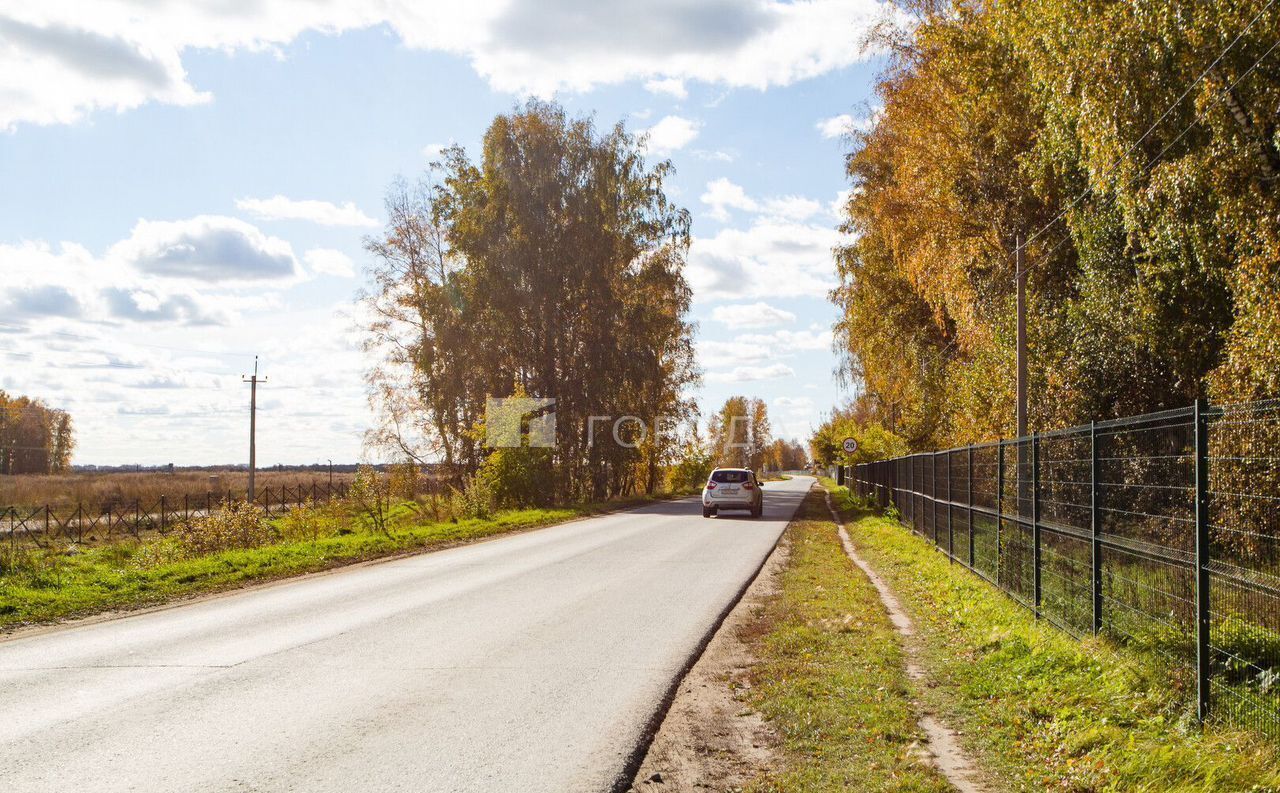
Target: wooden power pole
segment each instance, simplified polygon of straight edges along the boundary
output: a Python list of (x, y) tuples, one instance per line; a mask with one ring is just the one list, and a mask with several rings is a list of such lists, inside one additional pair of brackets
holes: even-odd
[(256, 464), (256, 391), (259, 381), (265, 382), (267, 378), (258, 378), (258, 356), (255, 355), (254, 369), (252, 375), (248, 377), (242, 377), (242, 382), (249, 382), (251, 387), (250, 431), (249, 440), (249, 469), (247, 493), (247, 500), (250, 504), (254, 503), (256, 492), (255, 484)]
[(1021, 244), (1021, 239), (1018, 235), (1015, 248), (1016, 286), (1016, 318), (1017, 373), (1016, 390), (1017, 396), (1016, 429), (1018, 438), (1028, 436), (1027, 383), (1027, 345), (1026, 322), (1026, 274), (1023, 264), (1024, 259)]

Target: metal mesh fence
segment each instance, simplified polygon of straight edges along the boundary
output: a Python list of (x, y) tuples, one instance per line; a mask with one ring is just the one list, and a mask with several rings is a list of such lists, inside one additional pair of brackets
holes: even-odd
[(903, 523), (1053, 625), (1077, 636), (1103, 634), (1158, 661), (1169, 674), (1169, 687), (1202, 719), (1211, 717), (1280, 738), (1280, 400), (1221, 406), (1201, 402), (1192, 407), (1102, 422), (1005, 441), (858, 465), (849, 479), (858, 493), (899, 511)]
[[(225, 503), (247, 500), (247, 493), (227, 491), (207, 492), (145, 500), (136, 498), (133, 502), (96, 510), (80, 504), (58, 508), (50, 504), (40, 507), (0, 507), (0, 543), (46, 547), (60, 543), (108, 542), (128, 538), (139, 539), (145, 534), (156, 532), (164, 533), (195, 517), (210, 514)], [(316, 482), (276, 488), (266, 487), (255, 490), (254, 501), (267, 515), (282, 514), (295, 505), (345, 498), (349, 489), (346, 483)]]

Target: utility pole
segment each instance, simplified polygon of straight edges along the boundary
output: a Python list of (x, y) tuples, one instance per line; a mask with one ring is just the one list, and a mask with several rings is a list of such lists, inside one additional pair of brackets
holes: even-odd
[(1016, 386), (1017, 396), (1016, 431), (1019, 438), (1028, 435), (1027, 394), (1027, 347), (1026, 324), (1026, 274), (1023, 264), (1023, 255), (1020, 235), (1016, 237), (1015, 260), (1017, 289), (1016, 307), (1017, 382)]
[[(1027, 474), (1028, 467), (1034, 467), (1032, 451), (1022, 439), (1028, 437), (1026, 302), (1026, 286), (1027, 276), (1024, 266), (1024, 259), (1020, 234), (1015, 239), (1016, 313), (1017, 378), (1016, 385), (1016, 430), (1019, 440), (1017, 444), (1017, 470), (1018, 498), (1016, 512), (1020, 518), (1030, 518), (1035, 533), (1034, 487)], [(1036, 613), (1039, 617), (1039, 604), (1037, 600)], [(1031, 515), (1024, 514), (1031, 506)]]
[[(247, 500), (251, 505), (254, 501), (256, 492), (255, 485), (256, 461), (256, 393), (257, 385), (260, 380), (258, 376), (258, 356), (255, 355), (254, 369), (251, 377), (242, 377), (242, 382), (249, 382), (251, 387), (250, 433), (249, 440), (249, 470), (247, 494)], [(265, 382), (267, 378), (263, 377), (261, 381)]]

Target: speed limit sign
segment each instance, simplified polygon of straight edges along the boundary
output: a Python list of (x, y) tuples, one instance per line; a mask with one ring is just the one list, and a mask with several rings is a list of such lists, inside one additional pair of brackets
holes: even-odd
[(844, 439), (842, 443), (843, 451), (849, 454), (852, 454), (856, 452), (858, 448), (858, 444), (855, 438), (850, 437)]

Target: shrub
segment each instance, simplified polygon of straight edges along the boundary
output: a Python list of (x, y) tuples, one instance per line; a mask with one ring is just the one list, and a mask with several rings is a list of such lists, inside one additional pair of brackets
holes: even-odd
[(329, 537), (338, 534), (340, 529), (350, 516), (347, 505), (339, 501), (314, 502), (309, 499), (303, 503), (292, 506), (275, 524), (281, 539), (293, 541), (304, 540), (314, 542), (323, 537)]
[(358, 469), (349, 493), (350, 500), (366, 517), (376, 531), (390, 536), (388, 525), (393, 498), (393, 486), (392, 477), (381, 475), (374, 466), (362, 465)]
[(194, 518), (177, 529), (176, 536), (182, 547), (190, 555), (201, 555), (231, 549), (257, 547), (271, 542), (275, 537), (272, 527), (264, 521), (262, 511), (255, 505), (240, 501), (224, 501), (221, 507), (208, 515)]
[[(529, 447), (527, 443), (519, 447), (506, 447), (493, 450), (483, 462), (468, 487), (483, 486), (487, 491), (487, 496), (491, 501), (491, 507), (512, 508), (543, 507), (552, 504), (555, 490), (551, 448)], [(474, 508), (479, 507), (481, 503), (473, 497), (468, 503)], [(469, 513), (469, 516), (478, 517), (483, 515)]]
[(492, 514), (494, 507), (493, 492), (490, 484), (482, 474), (478, 474), (469, 479), (461, 491), (455, 491), (452, 499), (451, 510), (454, 517), (477, 519), (487, 518)]
[(670, 491), (677, 492), (698, 491), (704, 486), (714, 467), (714, 456), (698, 443), (690, 442), (681, 451), (679, 459), (671, 468), (668, 474)]

